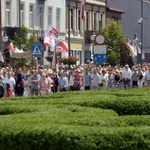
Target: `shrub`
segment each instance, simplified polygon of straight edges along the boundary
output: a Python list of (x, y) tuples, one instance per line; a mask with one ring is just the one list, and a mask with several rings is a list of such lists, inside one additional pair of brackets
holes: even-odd
[(57, 149), (66, 150), (108, 150), (150, 150), (150, 118), (149, 114), (150, 100), (150, 93), (148, 89), (142, 89), (133, 91), (127, 90), (114, 91), (112, 90), (102, 91), (102, 90), (59, 93), (48, 96), (32, 97), (15, 97), (11, 99), (0, 99), (0, 149), (4, 150), (8, 149), (13, 150), (19, 149), (24, 150), (59, 150)]

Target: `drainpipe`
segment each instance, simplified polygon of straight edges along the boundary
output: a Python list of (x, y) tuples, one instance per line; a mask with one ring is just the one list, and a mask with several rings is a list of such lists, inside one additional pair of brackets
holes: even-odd
[(20, 0), (18, 0), (18, 6), (19, 4), (18, 10), (19, 8), (18, 12), (19, 10), (19, 17), (18, 15), (19, 19), (19, 29), (21, 26), (21, 15), (20, 11), (21, 7), (21, 3)]

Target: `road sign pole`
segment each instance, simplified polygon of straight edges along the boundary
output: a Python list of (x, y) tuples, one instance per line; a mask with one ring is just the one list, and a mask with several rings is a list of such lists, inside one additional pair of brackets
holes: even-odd
[(35, 58), (35, 64), (36, 62), (35, 67), (37, 71), (38, 69), (38, 60), (36, 56)]

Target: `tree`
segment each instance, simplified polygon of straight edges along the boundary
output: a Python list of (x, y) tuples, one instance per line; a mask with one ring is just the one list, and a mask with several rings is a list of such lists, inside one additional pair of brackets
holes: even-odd
[(18, 35), (15, 33), (14, 38), (15, 39), (10, 41), (13, 43), (14, 47), (16, 47), (21, 50), (22, 49), (24, 51), (29, 51), (31, 49), (31, 45), (36, 42), (36, 36), (35, 31), (32, 32), (28, 38), (28, 28), (23, 25), (22, 26), (20, 29), (20, 31)]
[(117, 22), (113, 21), (111, 23), (100, 31), (100, 33), (105, 35), (106, 39), (107, 53), (106, 51), (107, 59), (108, 64), (115, 66), (115, 65), (120, 64), (120, 53), (121, 43), (124, 41), (126, 41), (125, 35), (123, 33), (120, 25), (117, 24)]
[(132, 58), (130, 54), (130, 50), (126, 42), (122, 42), (121, 44), (120, 53), (120, 65), (125, 66), (125, 64), (129, 64), (130, 67), (134, 65), (133, 59)]

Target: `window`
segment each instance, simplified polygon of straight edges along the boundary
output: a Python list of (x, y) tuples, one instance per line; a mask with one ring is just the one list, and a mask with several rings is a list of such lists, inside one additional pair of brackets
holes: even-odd
[(118, 23), (118, 18), (116, 17), (112, 17), (112, 20)]
[(86, 11), (86, 25), (85, 30), (89, 30), (89, 13), (90, 12)]
[(94, 13), (94, 31), (98, 30), (97, 29), (97, 13)]
[(43, 29), (43, 6), (39, 6), (39, 25), (40, 29)]
[(61, 13), (61, 9), (59, 8), (57, 8), (56, 13), (56, 30), (60, 31), (60, 23)]
[(78, 27), (77, 28), (80, 32), (81, 28), (81, 19), (80, 14), (80, 10), (78, 10)]
[(24, 24), (24, 4), (21, 4), (20, 7), (20, 20), (21, 22), (20, 21), (21, 25)]
[(70, 27), (73, 31), (74, 25), (73, 17), (74, 18), (73, 16), (74, 14), (73, 13), (73, 9), (70, 9)]
[(11, 17), (11, 9), (10, 11), (11, 3), (10, 2), (6, 2), (6, 11), (5, 22), (6, 26), (10, 26), (11, 22), (10, 23)]
[(29, 28), (32, 28), (33, 30), (34, 26), (34, 8), (33, 10), (34, 6), (32, 5), (30, 5), (29, 18)]
[(103, 24), (103, 14), (101, 12), (100, 16), (99, 27), (100, 30), (102, 28)]
[(52, 24), (52, 7), (49, 7), (48, 10), (48, 26)]

